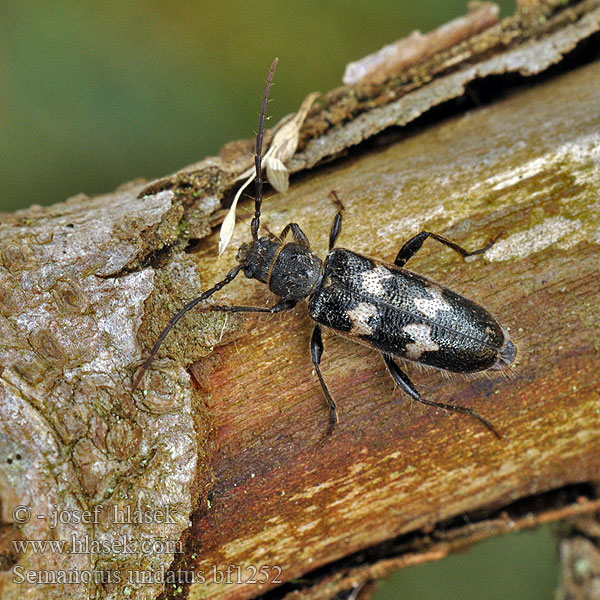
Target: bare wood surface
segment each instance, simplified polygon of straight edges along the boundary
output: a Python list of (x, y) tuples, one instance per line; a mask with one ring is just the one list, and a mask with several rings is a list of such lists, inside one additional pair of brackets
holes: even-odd
[[(466, 263), (431, 242), (410, 267), (484, 304), (509, 328), (520, 353), (512, 377), (452, 378), (408, 367), (415, 384), (428, 399), (468, 405), (492, 420), (505, 436), (500, 442), (471, 419), (411, 405), (393, 386), (378, 354), (333, 335), (325, 336), (324, 374), (339, 404), (341, 423), (331, 440), (322, 443), (327, 424), (326, 407), (311, 369), (308, 340), (312, 326), (304, 308), (272, 318), (188, 317), (168, 341), (143, 390), (131, 395), (131, 378), (144, 353), (178, 306), (218, 280), (234, 264), (235, 246), (247, 238), (251, 207), (243, 214), (230, 250), (216, 259), (217, 236), (209, 222), (242, 166), (222, 158), (207, 160), (188, 197), (180, 187), (137, 198), (145, 184), (136, 182), (102, 198), (75, 197), (64, 204), (2, 216), (0, 309), (3, 344), (0, 349), (2, 412), (2, 598), (38, 597), (39, 584), (14, 581), (14, 566), (25, 572), (90, 573), (104, 579), (84, 586), (44, 585), (44, 597), (120, 597), (154, 598), (166, 585), (152, 576), (171, 566), (195, 577), (195, 584), (167, 584), (168, 596), (250, 598), (268, 589), (258, 584), (218, 585), (210, 580), (214, 568), (280, 565), (284, 581), (307, 577), (276, 592), (294, 598), (323, 598), (386, 573), (393, 566), (430, 559), (482, 537), (458, 528), (456, 546), (437, 547), (404, 541), (386, 549), (380, 545), (415, 531), (430, 536), (438, 524), (468, 512), (491, 535), (498, 511), (517, 500), (553, 490), (597, 482), (599, 470), (598, 361), (598, 302), (600, 66), (596, 63), (440, 125), (295, 179), (289, 194), (266, 200), (264, 225), (277, 232), (289, 221), (298, 221), (322, 254), (334, 211), (326, 195), (335, 188), (347, 208), (340, 246), (391, 261), (404, 240), (423, 229), (433, 230), (473, 249), (501, 231), (504, 237), (481, 259)], [(160, 540), (183, 543), (164, 552), (130, 553), (123, 551), (15, 553), (13, 540), (72, 539), (70, 535), (113, 543), (126, 536), (138, 544)], [(584, 485), (580, 500), (567, 495), (532, 511), (557, 517), (598, 509)], [(222, 292), (218, 302), (263, 304), (269, 295), (259, 284), (239, 281)], [(115, 523), (114, 508), (148, 510), (150, 523)], [(103, 506), (93, 524), (72, 521), (75, 513)], [(379, 549), (362, 570), (351, 570), (365, 547)], [(72, 520), (52, 528), (47, 517), (54, 506)], [(26, 505), (34, 517), (18, 523), (12, 510)], [(195, 254), (181, 252), (190, 238), (198, 237)], [(192, 362), (192, 385), (184, 367)], [(386, 552), (399, 555), (386, 564)], [(168, 507), (170, 519), (158, 517)]]

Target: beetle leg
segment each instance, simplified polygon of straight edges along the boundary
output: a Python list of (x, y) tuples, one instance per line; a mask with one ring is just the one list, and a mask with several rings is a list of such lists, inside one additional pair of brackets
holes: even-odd
[(310, 244), (308, 239), (306, 235), (297, 223), (290, 223), (286, 225), (279, 236), (279, 238), (282, 242), (284, 240), (288, 232), (291, 230), (293, 237), (295, 242), (307, 248), (310, 248)]
[(322, 376), (320, 369), (320, 364), (323, 351), (323, 345), (321, 331), (321, 327), (317, 324), (313, 331), (311, 342), (311, 354), (316, 373), (329, 406), (330, 410), (330, 426), (328, 431), (328, 435), (332, 433), (334, 428), (338, 421), (337, 411), (337, 407), (335, 402), (330, 394), (326, 384)]
[[(191, 308), (195, 307), (198, 302), (207, 297), (217, 289), (224, 286), (220, 282), (218, 285), (186, 305), (171, 321), (165, 329), (152, 349), (149, 356), (142, 365), (134, 381), (133, 390), (138, 388), (144, 376), (154, 359), (168, 333), (173, 327)], [(282, 300), (270, 308), (262, 307), (213, 305), (199, 309), (198, 312), (244, 312), (267, 313), (276, 313), (293, 309), (297, 303), (297, 300)], [(241, 265), (228, 274), (229, 281), (233, 279), (241, 269)]]
[(338, 209), (333, 221), (332, 226), (330, 231), (329, 248), (330, 252), (334, 247), (341, 230), (342, 221), (342, 217), (344, 209), (344, 205), (342, 203), (339, 199), (335, 191), (331, 191), (329, 196), (336, 204)]
[(458, 412), (462, 412), (470, 415), (478, 420), (490, 430), (497, 438), (501, 439), (500, 434), (490, 422), (471, 409), (466, 407), (436, 402), (423, 399), (407, 375), (403, 372), (390, 354), (382, 353), (385, 362), (396, 384), (400, 387), (413, 399), (423, 404)]
[(497, 237), (493, 239), (482, 248), (472, 251), (468, 251), (457, 244), (443, 237), (431, 232), (423, 231), (418, 234), (406, 242), (399, 251), (394, 263), (397, 267), (403, 267), (413, 255), (420, 250), (425, 240), (430, 237), (452, 249), (458, 253), (464, 258), (470, 256), (482, 254), (488, 250), (495, 242)]
[(283, 300), (269, 308), (267, 307), (239, 306), (213, 305), (201, 308), (198, 312), (227, 312), (236, 313), (240, 312), (257, 313), (278, 313), (293, 309), (296, 305), (298, 301), (294, 299), (289, 299), (287, 300)]

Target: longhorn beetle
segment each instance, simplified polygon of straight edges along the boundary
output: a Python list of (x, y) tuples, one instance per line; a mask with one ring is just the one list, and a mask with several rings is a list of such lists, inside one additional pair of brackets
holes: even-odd
[[(413, 399), (424, 404), (471, 415), (500, 437), (492, 424), (470, 408), (425, 400), (395, 360), (400, 358), (447, 371), (465, 373), (504, 368), (513, 362), (517, 352), (507, 333), (486, 309), (449, 289), (404, 268), (409, 259), (419, 250), (426, 239), (431, 238), (452, 249), (464, 257), (482, 254), (493, 244), (493, 240), (480, 250), (468, 251), (455, 243), (436, 234), (423, 231), (406, 242), (400, 249), (393, 266), (335, 246), (341, 227), (344, 208), (334, 191), (331, 196), (337, 207), (329, 237), (329, 252), (323, 262), (311, 249), (308, 238), (297, 223), (288, 223), (278, 237), (271, 233), (259, 238), (262, 197), (262, 146), (269, 93), (278, 58), (270, 68), (263, 99), (255, 150), (256, 189), (255, 212), (250, 224), (251, 242), (241, 244), (237, 254), (238, 264), (218, 283), (182, 308), (166, 326), (137, 375), (134, 385), (136, 389), (169, 332), (187, 312), (233, 281), (239, 273), (268, 285), (279, 301), (271, 307), (210, 305), (200, 310), (205, 311), (260, 313), (277, 313), (292, 310), (299, 301), (307, 299), (310, 317), (316, 321), (311, 340), (311, 353), (315, 371), (330, 409), (330, 434), (338, 421), (337, 407), (322, 376), (320, 366), (323, 349), (321, 330), (323, 326), (380, 351), (395, 383)], [(285, 241), (290, 233), (293, 241)]]

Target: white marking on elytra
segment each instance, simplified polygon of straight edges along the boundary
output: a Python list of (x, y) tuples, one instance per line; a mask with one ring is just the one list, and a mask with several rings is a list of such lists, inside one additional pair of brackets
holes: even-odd
[(406, 358), (413, 360), (419, 360), (424, 352), (431, 351), (439, 351), (439, 346), (431, 337), (432, 331), (431, 326), (423, 323), (412, 323), (404, 326), (403, 331), (409, 335), (413, 341), (406, 345)]
[(387, 279), (391, 279), (395, 276), (390, 271), (381, 265), (379, 265), (370, 270), (364, 271), (361, 273), (362, 285), (362, 290), (368, 294), (375, 296), (384, 296), (386, 292), (382, 282)]
[(417, 309), (424, 315), (432, 319), (437, 319), (437, 314), (440, 310), (451, 311), (452, 309), (451, 305), (443, 298), (442, 292), (442, 288), (436, 285), (431, 285), (426, 288), (426, 291), (429, 295), (429, 297), (414, 298), (414, 303)]
[(360, 303), (354, 308), (346, 311), (346, 315), (350, 318), (352, 325), (350, 332), (355, 335), (373, 335), (373, 327), (368, 324), (368, 319), (378, 315), (377, 307), (368, 303)]

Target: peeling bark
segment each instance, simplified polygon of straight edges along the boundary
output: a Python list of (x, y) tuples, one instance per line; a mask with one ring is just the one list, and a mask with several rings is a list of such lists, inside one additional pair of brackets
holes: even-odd
[[(131, 379), (148, 349), (176, 309), (218, 280), (235, 263), (235, 248), (247, 238), (251, 211), (242, 216), (229, 251), (217, 259), (218, 232), (212, 230), (246, 165), (242, 142), (228, 147), (222, 155), (149, 186), (136, 181), (102, 197), (78, 196), (56, 206), (2, 215), (0, 229), (0, 406), (1, 598), (152, 598), (163, 591), (166, 597), (250, 599), (270, 589), (269, 598), (327, 598), (387, 574), (393, 568), (432, 559), (501, 531), (598, 510), (596, 487), (600, 465), (598, 390), (600, 191), (600, 63), (596, 62), (399, 139), (394, 137), (293, 181), (288, 194), (265, 199), (263, 224), (277, 233), (291, 220), (300, 224), (323, 255), (334, 210), (326, 195), (334, 188), (347, 207), (340, 245), (377, 258), (392, 260), (403, 241), (423, 229), (436, 231), (472, 249), (502, 231), (502, 238), (481, 259), (465, 262), (431, 243), (410, 266), (485, 305), (508, 327), (520, 353), (511, 377), (452, 378), (407, 367), (417, 387), (431, 400), (464, 404), (492, 420), (505, 436), (499, 442), (474, 420), (410, 404), (394, 387), (376, 353), (334, 335), (325, 336), (324, 375), (339, 403), (340, 426), (324, 444), (328, 412), (312, 370), (308, 346), (311, 324), (304, 308), (272, 318), (190, 314), (172, 332), (140, 391), (131, 393)], [(515, 71), (538, 73), (592, 32), (600, 19), (597, 4), (583, 2), (549, 13), (546, 24), (561, 16), (564, 22), (479, 64), (441, 73), (413, 93), (424, 99), (419, 109), (406, 84), (384, 122), (374, 95), (336, 129), (319, 133), (319, 120), (334, 104), (314, 109), (292, 172), (334, 157), (393, 123), (407, 121), (464, 91), (466, 70), (476, 77), (505, 72), (489, 65), (512, 65)], [(246, 566), (279, 566), (285, 586), (215, 584), (212, 571), (231, 565)], [(15, 551), (16, 540), (73, 540), (109, 544), (81, 553)], [(255, 282), (237, 281), (219, 294), (218, 303), (262, 304), (269, 293)], [(87, 585), (40, 585), (15, 582), (15, 573), (44, 572), (91, 575)], [(193, 585), (151, 579), (171, 566), (197, 578)], [(124, 539), (135, 546), (159, 540), (176, 544), (162, 551), (128, 552), (117, 543)], [(128, 510), (146, 510), (150, 523), (116, 523)], [(51, 527), (55, 508), (67, 522)], [(73, 522), (87, 511), (92, 522)], [(473, 526), (458, 523), (466, 512)]]
[(559, 543), (559, 550), (562, 567), (561, 585), (556, 600), (593, 600), (599, 596), (600, 592), (600, 524), (597, 511), (595, 515), (587, 515), (566, 520), (563, 526), (563, 534)]

